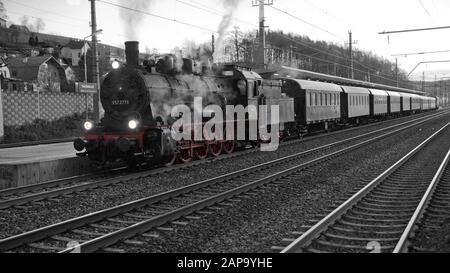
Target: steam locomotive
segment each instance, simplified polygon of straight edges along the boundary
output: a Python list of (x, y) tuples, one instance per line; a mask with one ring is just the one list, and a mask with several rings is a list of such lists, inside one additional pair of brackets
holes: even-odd
[[(99, 125), (87, 120), (84, 125), (86, 132), (85, 138), (75, 140), (74, 147), (78, 152), (78, 156), (88, 157), (91, 161), (101, 164), (123, 161), (132, 167), (145, 162), (151, 166), (161, 164), (169, 166), (177, 162), (187, 163), (193, 160), (233, 153), (236, 149), (250, 144), (255, 146), (268, 140), (266, 134), (258, 133), (256, 139), (250, 136), (250, 116), (234, 115), (233, 120), (225, 120), (219, 125), (228, 137), (223, 139), (201, 140), (174, 140), (172, 126), (181, 116), (173, 115), (173, 108), (179, 105), (186, 105), (195, 112), (195, 98), (202, 98), (203, 107), (210, 105), (219, 106), (225, 114), (229, 106), (266, 106), (264, 132), (270, 132), (273, 126), (279, 128), (277, 137), (283, 139), (292, 136), (301, 136), (310, 130), (320, 128), (327, 129), (347, 123), (358, 123), (362, 120), (388, 115), (408, 114), (437, 108), (437, 99), (413, 94), (408, 90), (396, 90), (386, 91), (356, 83), (339, 84), (296, 79), (292, 76), (280, 77), (273, 73), (268, 77), (263, 78), (258, 74), (247, 68), (234, 65), (227, 65), (213, 71), (205, 68), (188, 59), (182, 59), (167, 55), (154, 64), (147, 62), (139, 65), (139, 42), (126, 42), (126, 65), (113, 64), (114, 69), (106, 76), (101, 85), (100, 95), (105, 114)], [(245, 124), (246, 134), (244, 138), (238, 138), (235, 132), (226, 132), (229, 124), (236, 129), (239, 124)], [(272, 119), (272, 106), (278, 106), (278, 119)], [(210, 118), (202, 118), (201, 123), (207, 123)], [(262, 119), (262, 115), (258, 112), (255, 119)]]
[[(180, 105), (186, 105), (193, 109), (195, 98), (201, 97), (204, 105), (218, 105), (226, 112), (226, 105), (241, 105), (246, 108), (249, 104), (257, 105), (263, 103), (261, 99), (264, 93), (264, 100), (279, 105), (284, 109), (288, 109), (289, 105), (293, 105), (293, 99), (282, 97), (280, 80), (265, 80), (249, 69), (230, 65), (220, 69), (220, 73), (206, 72), (204, 67), (202, 73), (196, 73), (195, 63), (188, 59), (179, 60), (172, 56), (163, 57), (153, 66), (147, 63), (143, 66), (139, 65), (139, 42), (126, 42), (126, 65), (115, 67), (104, 79), (101, 86), (100, 96), (105, 115), (100, 124), (94, 124), (88, 120), (85, 124), (86, 134), (83, 139), (77, 139), (74, 144), (79, 156), (87, 156), (91, 160), (102, 164), (117, 161), (126, 161), (131, 166), (142, 163), (173, 165), (177, 160), (185, 163), (195, 159), (203, 159), (209, 156), (218, 156), (222, 153), (232, 153), (238, 146), (247, 141), (237, 142), (233, 138), (197, 141), (175, 141), (172, 137), (171, 126), (175, 120), (171, 114), (173, 107)], [(281, 116), (280, 122), (293, 122), (293, 110)], [(228, 122), (235, 123), (240, 121), (248, 122), (245, 116)]]

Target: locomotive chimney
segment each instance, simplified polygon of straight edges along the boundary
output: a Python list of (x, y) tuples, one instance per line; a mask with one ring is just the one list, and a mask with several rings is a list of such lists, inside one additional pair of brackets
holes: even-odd
[(129, 42), (125, 42), (125, 46), (126, 62), (127, 66), (134, 67), (138, 67), (139, 65), (139, 42), (135, 41), (127, 41)]

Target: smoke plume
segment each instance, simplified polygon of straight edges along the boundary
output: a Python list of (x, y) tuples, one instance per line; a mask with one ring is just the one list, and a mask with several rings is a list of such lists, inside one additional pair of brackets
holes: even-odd
[[(124, 34), (128, 40), (139, 40), (139, 32), (143, 27), (142, 22), (144, 18), (145, 14), (124, 9), (120, 9), (120, 17), (124, 25)], [(129, 7), (133, 9), (145, 12), (149, 10), (152, 5), (156, 0), (134, 0), (130, 1), (124, 0), (119, 0), (120, 5)]]
[(224, 7), (226, 10), (226, 14), (223, 16), (218, 28), (218, 33), (219, 35), (217, 39), (216, 46), (217, 49), (214, 55), (215, 59), (217, 59), (217, 56), (220, 55), (223, 48), (223, 42), (225, 38), (226, 32), (230, 26), (232, 22), (234, 14), (238, 7), (241, 0), (223, 0), (222, 2)]

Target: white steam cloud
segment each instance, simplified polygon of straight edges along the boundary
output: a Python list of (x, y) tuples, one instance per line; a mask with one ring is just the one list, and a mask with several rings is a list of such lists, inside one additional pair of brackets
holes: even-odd
[[(146, 15), (141, 13), (128, 10), (124, 9), (120, 9), (120, 17), (124, 25), (124, 36), (129, 40), (139, 40), (139, 33), (141, 29), (145, 29), (142, 24), (143, 20)], [(120, 0), (119, 3), (121, 5), (126, 6), (139, 11), (148, 12), (150, 8), (155, 1), (156, 0), (134, 0), (130, 1), (124, 0)]]
[(230, 26), (232, 22), (234, 14), (236, 11), (239, 5), (242, 0), (223, 0), (222, 2), (224, 7), (226, 10), (226, 14), (223, 16), (218, 28), (218, 31), (219, 35), (217, 39), (216, 46), (217, 49), (214, 55), (215, 60), (220, 55), (223, 48), (223, 42), (225, 38), (226, 32)]

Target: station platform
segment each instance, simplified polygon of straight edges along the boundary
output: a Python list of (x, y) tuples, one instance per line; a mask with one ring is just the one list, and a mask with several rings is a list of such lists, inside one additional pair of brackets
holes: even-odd
[(91, 165), (86, 159), (76, 157), (72, 142), (65, 142), (63, 143), (40, 145), (21, 147), (0, 149), (0, 190), (14, 187), (18, 187), (32, 185), (49, 181), (59, 179), (75, 176), (92, 171)]

